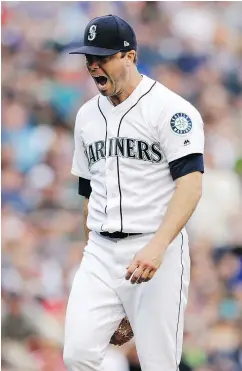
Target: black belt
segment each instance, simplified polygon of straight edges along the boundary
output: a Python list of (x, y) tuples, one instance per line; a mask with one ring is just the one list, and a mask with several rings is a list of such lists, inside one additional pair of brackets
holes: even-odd
[(107, 232), (100, 232), (101, 235), (106, 237), (120, 239), (126, 238), (130, 236), (139, 235), (143, 234), (141, 233), (128, 233), (118, 232), (119, 231), (111, 233)]

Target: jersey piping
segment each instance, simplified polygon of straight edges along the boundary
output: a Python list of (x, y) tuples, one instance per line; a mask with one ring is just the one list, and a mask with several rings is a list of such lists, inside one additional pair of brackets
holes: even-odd
[(179, 324), (180, 320), (181, 304), (181, 300), (183, 284), (183, 276), (184, 272), (183, 259), (183, 233), (181, 232), (182, 241), (181, 242), (181, 269), (182, 267), (181, 276), (180, 292), (179, 299), (178, 317), (177, 320), (176, 337), (176, 352), (175, 356), (176, 364), (176, 371), (179, 371), (179, 366), (177, 360), (177, 350), (178, 338)]

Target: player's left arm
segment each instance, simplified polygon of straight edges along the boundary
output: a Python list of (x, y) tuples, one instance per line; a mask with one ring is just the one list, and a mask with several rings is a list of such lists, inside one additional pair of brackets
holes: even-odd
[(171, 127), (173, 115), (162, 130), (162, 146), (169, 164), (171, 176), (175, 182), (176, 186), (174, 193), (170, 201), (162, 223), (150, 242), (136, 254), (132, 262), (127, 271), (126, 279), (131, 279), (131, 283), (140, 283), (151, 279), (161, 264), (167, 248), (174, 239), (186, 224), (194, 211), (202, 195), (202, 174), (204, 170), (203, 161), (203, 155), (204, 139), (202, 119), (196, 110), (194, 109), (185, 116), (189, 122), (189, 130), (185, 133), (181, 131), (180, 133), (174, 132), (175, 126)]
[(183, 228), (186, 224), (190, 218), (196, 208), (199, 201), (202, 195), (202, 173), (199, 171), (195, 171), (177, 179), (176, 182), (176, 188), (172, 198), (171, 199), (169, 204), (163, 221), (153, 238), (151, 244), (160, 251), (161, 255), (163, 256), (166, 250), (169, 245)]
[(159, 228), (150, 242), (136, 254), (134, 259), (127, 271), (126, 279), (129, 279), (133, 273), (131, 281), (133, 283), (140, 283), (151, 279), (161, 264), (166, 250), (169, 245), (183, 228), (193, 213), (202, 195), (202, 173), (197, 171), (188, 174), (176, 180), (176, 189), (170, 201), (163, 221)]

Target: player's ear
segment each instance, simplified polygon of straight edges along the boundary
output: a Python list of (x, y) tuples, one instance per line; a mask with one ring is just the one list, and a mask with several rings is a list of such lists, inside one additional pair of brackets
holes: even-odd
[(136, 55), (136, 51), (132, 50), (130, 52), (129, 50), (126, 54), (126, 62), (128, 67), (134, 64), (135, 59)]

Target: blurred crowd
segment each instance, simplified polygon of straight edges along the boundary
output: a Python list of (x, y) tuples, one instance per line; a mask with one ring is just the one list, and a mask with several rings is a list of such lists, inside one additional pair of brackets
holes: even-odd
[[(68, 55), (69, 51), (81, 44), (84, 27), (91, 18), (106, 14), (117, 14), (130, 22), (136, 31), (139, 45), (138, 64), (140, 71), (157, 80), (191, 102), (200, 111), (205, 123), (206, 147), (203, 198), (188, 225), (191, 247), (191, 283), (185, 325), (183, 359), (179, 371), (238, 371), (242, 369), (242, 15), (242, 2), (152, 2), (21, 2), (2, 2), (2, 270), (2, 371), (65, 371), (62, 359), (63, 331), (66, 305), (73, 277), (81, 261), (84, 244), (82, 221), (82, 199), (77, 193), (77, 179), (70, 175), (73, 150), (73, 130), (76, 112), (82, 104), (97, 93), (95, 86), (87, 74), (83, 58), (77, 55)], [(110, 348), (102, 371), (141, 371), (133, 341), (122, 348)]]

